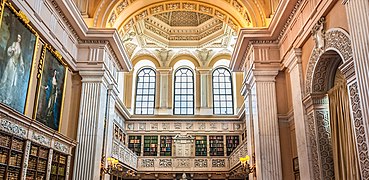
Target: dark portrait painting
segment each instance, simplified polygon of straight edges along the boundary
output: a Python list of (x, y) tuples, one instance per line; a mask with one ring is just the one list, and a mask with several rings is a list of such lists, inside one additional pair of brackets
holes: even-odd
[(0, 28), (0, 102), (12, 108), (21, 113), (24, 113), (30, 77), (37, 39), (38, 38), (30, 26), (25, 24), (22, 18), (18, 17), (17, 12), (11, 7), (6, 5), (3, 10)]
[(61, 63), (61, 59), (58, 59), (52, 51), (48, 47), (44, 46), (42, 58), (43, 66), (41, 78), (39, 80), (38, 100), (37, 103), (36, 119), (51, 128), (55, 130), (59, 130), (59, 124), (61, 116), (62, 107), (63, 101), (64, 88), (66, 73), (66, 67)]

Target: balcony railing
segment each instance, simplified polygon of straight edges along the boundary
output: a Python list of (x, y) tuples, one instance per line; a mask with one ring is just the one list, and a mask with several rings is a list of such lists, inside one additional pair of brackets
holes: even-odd
[(248, 155), (247, 146), (247, 141), (243, 141), (231, 154), (229, 157), (230, 170), (231, 169), (233, 169), (236, 165), (240, 164), (240, 157), (246, 157), (244, 156)]
[(229, 167), (229, 162), (227, 157), (138, 157), (138, 171), (179, 171), (196, 172), (203, 171), (201, 172), (222, 171), (229, 171), (230, 165)]
[(137, 169), (137, 155), (134, 153), (127, 147), (119, 143), (115, 142), (113, 143), (112, 152), (112, 157), (119, 160), (121, 162), (134, 169)]

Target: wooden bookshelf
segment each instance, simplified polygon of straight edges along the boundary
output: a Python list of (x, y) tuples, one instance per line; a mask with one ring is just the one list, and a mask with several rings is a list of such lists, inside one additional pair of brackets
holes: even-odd
[(160, 139), (160, 156), (172, 156), (172, 136), (161, 136)]
[(196, 136), (195, 139), (195, 156), (207, 156), (207, 136)]
[(144, 136), (144, 150), (143, 155), (146, 156), (157, 156), (158, 140), (158, 136)]
[(226, 144), (227, 156), (231, 156), (230, 155), (237, 146), (238, 146), (240, 141), (239, 140), (239, 136), (226, 136)]
[(39, 145), (35, 144), (32, 143), (31, 146), (28, 163), (28, 167), (26, 176), (26, 180), (42, 180), (46, 179), (47, 168), (47, 164), (49, 152), (49, 149)]
[(21, 169), (23, 160), (24, 152), (25, 141), (14, 136), (9, 135), (5, 133), (0, 133), (0, 179), (15, 180), (17, 180), (21, 178)]
[(140, 156), (141, 152), (141, 136), (129, 136), (128, 148), (134, 152), (137, 156)]
[(223, 136), (209, 136), (210, 155), (211, 156), (224, 156), (224, 141)]
[(67, 155), (65, 155), (56, 151), (53, 152), (53, 153), (51, 169), (50, 178), (50, 180), (65, 180), (67, 164)]

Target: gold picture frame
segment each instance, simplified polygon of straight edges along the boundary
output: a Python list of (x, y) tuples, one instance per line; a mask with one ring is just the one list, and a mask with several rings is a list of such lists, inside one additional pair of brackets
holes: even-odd
[(5, 0), (1, 0), (0, 19), (0, 102), (23, 114), (27, 114), (28, 103), (30, 92), (32, 85), (33, 70), (37, 53), (36, 54), (39, 40), (39, 36), (35, 29), (30, 25), (30, 21), (27, 17), (21, 10), (17, 10), (11, 3)]
[(34, 113), (33, 118), (38, 121), (55, 130), (59, 131), (64, 107), (64, 100), (66, 85), (68, 67), (62, 58), (61, 54), (49, 45), (45, 44), (42, 49), (41, 56), (39, 63), (37, 76), (38, 82), (35, 105)]

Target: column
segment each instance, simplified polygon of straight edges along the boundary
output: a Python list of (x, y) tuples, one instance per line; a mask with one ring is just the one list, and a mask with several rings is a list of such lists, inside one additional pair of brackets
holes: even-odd
[[(118, 91), (117, 87), (113, 84), (109, 84), (111, 85), (108, 85), (107, 93), (106, 110), (106, 116), (104, 120), (104, 127), (105, 125), (104, 132), (104, 141), (102, 149), (103, 157), (106, 157), (103, 159), (104, 163), (104, 167), (107, 168), (108, 162), (107, 163), (107, 158), (113, 156), (112, 151), (113, 146), (113, 142), (114, 136), (113, 138), (115, 111), (115, 106), (116, 100), (118, 97)], [(110, 179), (110, 175), (106, 174), (103, 177), (103, 179)], [(119, 157), (114, 157), (117, 158)]]
[[(369, 62), (368, 64), (369, 56), (369, 35), (368, 37), (369, 29), (369, 20), (368, 16), (369, 6), (369, 1), (365, 0), (344, 0), (343, 3), (346, 7), (349, 25), (352, 44), (352, 49), (357, 79), (357, 83), (359, 91), (359, 95), (361, 102), (362, 117), (365, 121), (364, 124), (366, 131), (367, 136), (369, 131), (368, 125), (369, 113), (369, 93), (368, 89), (369, 85), (369, 74), (368, 76), (369, 68)], [(366, 169), (369, 171), (369, 168)], [(365, 147), (366, 149), (369, 147)], [(367, 177), (369, 178), (369, 174)]]
[(81, 103), (78, 123), (77, 138), (78, 145), (76, 147), (75, 155), (74, 174), (73, 179), (77, 180), (86, 179), (100, 179), (100, 168), (101, 162), (103, 141), (102, 139), (104, 132), (104, 121), (106, 110), (107, 89), (106, 72), (103, 70), (89, 71), (79, 71), (82, 78), (82, 82)]
[[(349, 25), (352, 47), (353, 56), (355, 67), (355, 72), (358, 83), (354, 83), (349, 86), (350, 100), (352, 107), (354, 124), (357, 141), (358, 150), (361, 178), (364, 179), (369, 179), (369, 167), (367, 163), (369, 155), (368, 149), (369, 143), (368, 144), (369, 120), (369, 79), (368, 73), (369, 71), (369, 62), (368, 64), (369, 56), (369, 38), (368, 34), (369, 30), (369, 20), (368, 16), (369, 4), (368, 0), (343, 0), (343, 4), (345, 4)], [(355, 98), (356, 95), (360, 98)]]
[[(254, 127), (255, 153), (256, 161), (255, 159), (256, 167), (256, 177), (259, 179), (265, 179), (282, 180), (282, 172), (280, 148), (279, 129), (277, 111), (277, 107), (275, 83), (275, 78), (278, 73), (278, 69), (268, 68), (260, 68), (260, 70), (251, 70), (247, 77), (247, 83), (250, 84), (251, 90), (252, 112), (252, 119)], [(251, 158), (253, 154), (249, 154)]]
[(298, 154), (300, 177), (304, 179), (314, 179), (312, 175), (313, 173), (311, 167), (312, 163), (311, 158), (309, 155), (311, 146), (308, 143), (308, 138), (307, 136), (309, 129), (307, 126), (305, 119), (305, 115), (303, 101), (303, 84), (302, 86), (303, 81), (301, 61), (301, 56), (302, 52), (301, 49), (293, 49), (290, 54), (290, 55), (286, 61), (286, 65), (290, 74), (291, 88), (292, 100), (295, 125), (296, 135), (297, 152)]
[[(247, 147), (246, 151), (241, 154), (242, 157), (246, 157), (244, 156), (248, 155), (251, 157), (255, 153), (254, 134), (254, 127), (252, 119), (252, 103), (251, 90), (249, 85), (245, 83), (243, 83), (243, 88), (242, 86), (241, 93), (243, 97), (244, 95), (245, 115), (245, 133), (246, 133), (244, 141), (248, 142), (247, 143)], [(255, 158), (251, 158), (250, 157), (249, 163), (251, 167), (255, 164), (254, 159)], [(254, 175), (249, 175), (249, 180), (254, 180)]]

